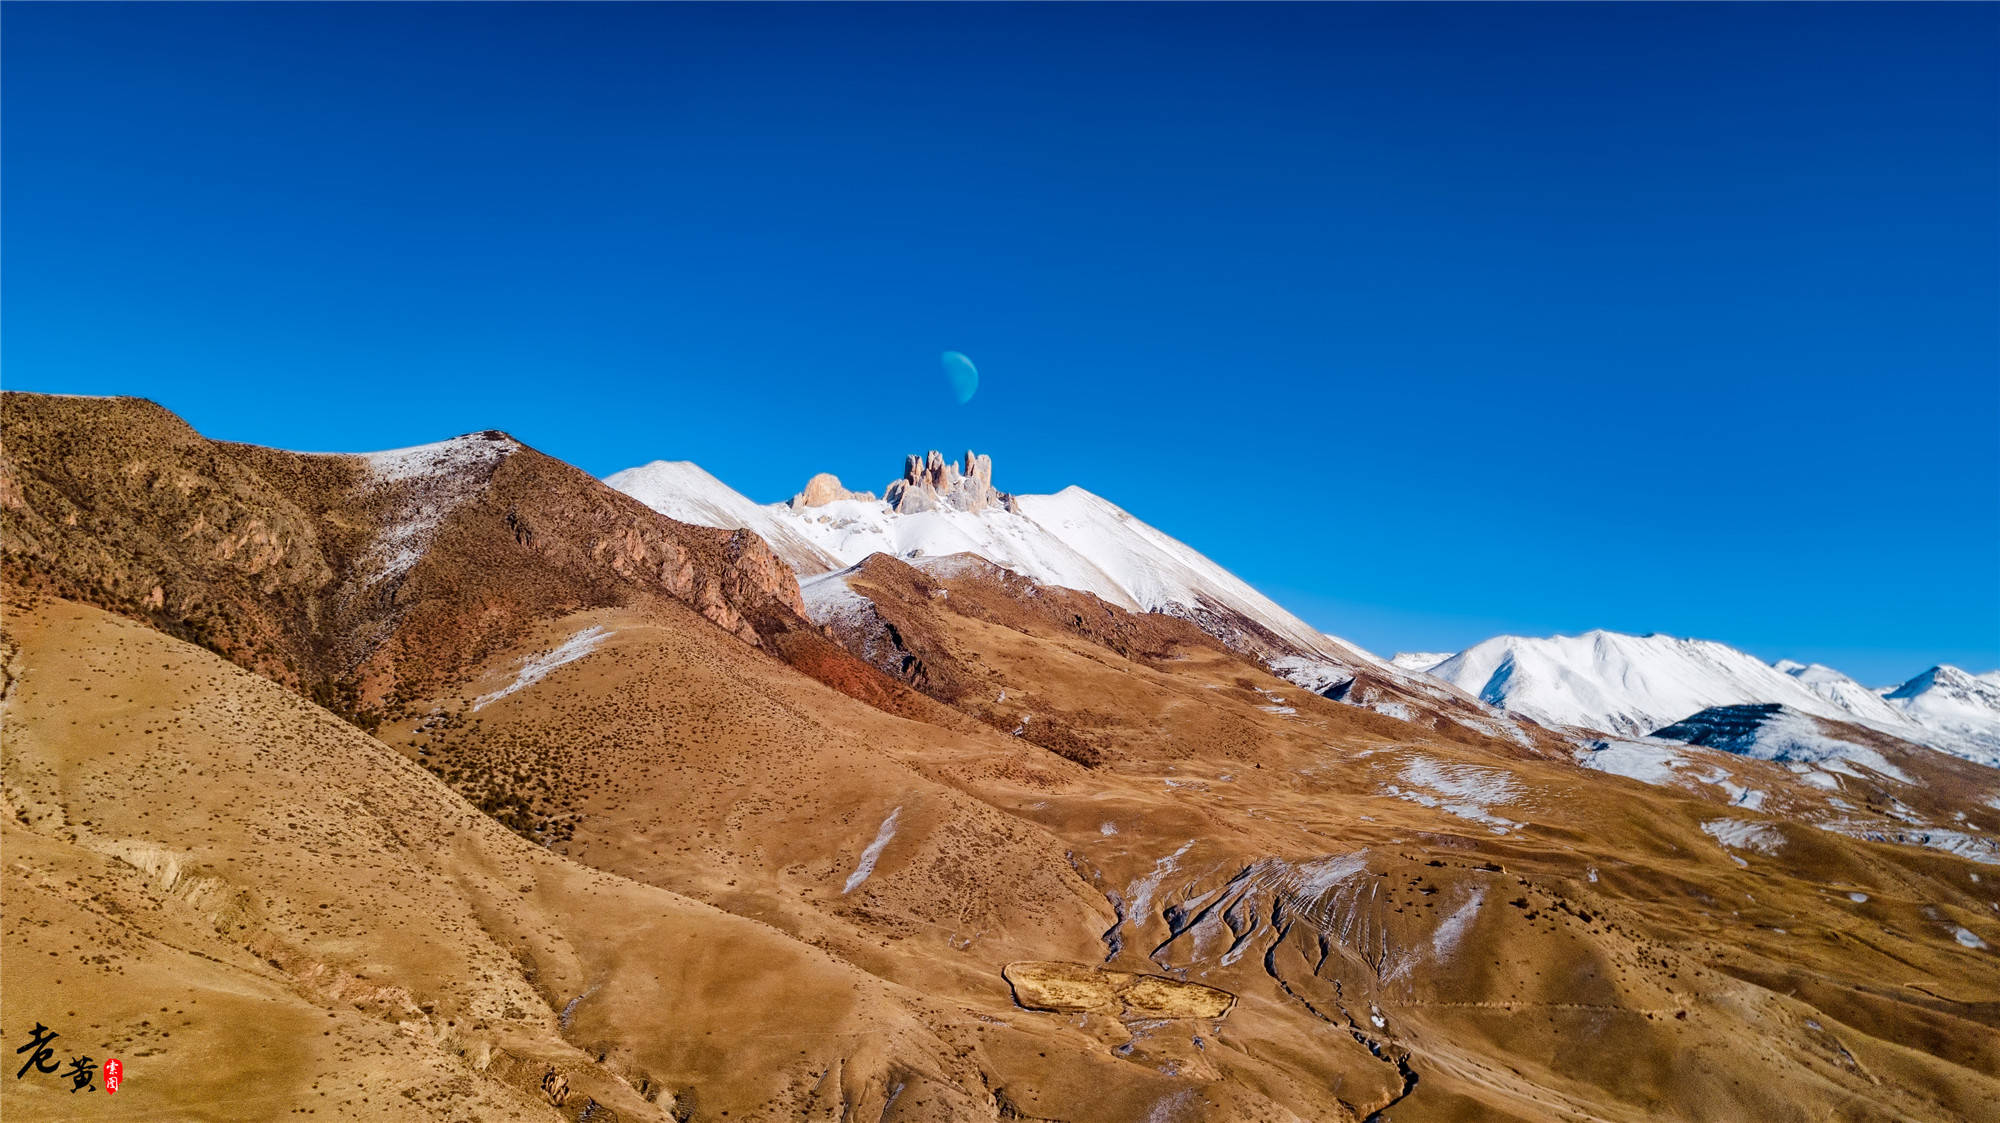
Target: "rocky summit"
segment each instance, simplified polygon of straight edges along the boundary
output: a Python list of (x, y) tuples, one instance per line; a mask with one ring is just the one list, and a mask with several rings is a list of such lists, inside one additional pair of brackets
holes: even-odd
[(844, 487), (838, 477), (831, 473), (822, 472), (813, 476), (802, 490), (788, 501), (788, 506), (793, 509), (824, 506), (837, 501), (846, 500), (873, 501), (874, 495), (870, 492), (850, 490)]
[(1012, 496), (996, 490), (992, 484), (993, 470), (990, 456), (966, 452), (960, 465), (951, 464), (936, 450), (925, 456), (910, 455), (907, 459), (902, 477), (890, 483), (884, 490), (884, 501), (899, 515), (947, 508), (976, 513), (993, 506), (1012, 511), (1019, 510)]

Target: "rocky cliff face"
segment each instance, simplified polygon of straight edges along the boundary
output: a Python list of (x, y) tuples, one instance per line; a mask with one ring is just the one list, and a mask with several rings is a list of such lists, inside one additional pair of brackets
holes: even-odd
[(887, 486), (883, 498), (897, 513), (910, 513), (950, 508), (967, 511), (977, 511), (996, 506), (1018, 512), (1014, 497), (992, 487), (992, 458), (967, 450), (959, 467), (949, 463), (934, 449), (926, 457), (908, 456), (902, 477)]
[[(206, 440), (167, 410), (138, 399), (64, 398), (10, 393), (0, 396), (7, 445), (0, 466), (0, 546), (8, 578), (133, 616), (295, 689), (311, 690), (316, 653), (307, 622), (323, 617), (344, 549), (357, 545), (359, 535), (323, 525), (311, 513), (271, 488), (225, 446)], [(315, 474), (314, 487), (347, 490), (357, 479), (358, 468), (343, 464)]]
[(756, 534), (677, 523), (572, 468), (492, 430), (410, 450), (364, 455), (305, 454), (206, 440), (167, 410), (138, 399), (76, 399), (8, 392), (0, 401), (8, 442), (0, 463), (0, 550), (9, 580), (112, 609), (194, 642), (351, 716), (393, 709), (399, 699), (452, 680), (541, 618), (670, 596), (753, 646), (790, 631), (813, 632), (791, 571)]

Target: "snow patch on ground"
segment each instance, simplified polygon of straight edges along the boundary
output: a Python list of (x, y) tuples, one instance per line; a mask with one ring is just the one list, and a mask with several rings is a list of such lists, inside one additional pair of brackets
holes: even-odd
[(1315, 693), (1321, 693), (1334, 686), (1351, 681), (1355, 676), (1354, 670), (1347, 666), (1321, 659), (1301, 656), (1287, 656), (1269, 660), (1267, 668), (1274, 674)]
[(482, 435), (468, 435), (441, 442), (400, 449), (357, 454), (378, 483), (396, 483), (461, 474), (467, 471), (494, 465), (503, 457), (521, 446), (510, 440), (490, 440)]
[(1767, 798), (1767, 793), (1740, 784), (1728, 773), (1719, 769), (1709, 769), (1704, 771), (1691, 773), (1692, 779), (1722, 789), (1731, 805), (1749, 810), (1761, 810)]
[(1255, 692), (1268, 699), (1270, 704), (1262, 704), (1259, 708), (1268, 713), (1279, 715), (1295, 715), (1297, 711), (1295, 707), (1286, 704), (1286, 698), (1259, 687), (1255, 687)]
[(1952, 854), (1980, 863), (2000, 865), (2000, 842), (1989, 837), (1921, 824), (1903, 824), (1879, 820), (1830, 819), (1813, 823), (1819, 829), (1867, 841), (1919, 846)]
[(818, 625), (864, 623), (873, 609), (872, 601), (852, 589), (847, 580), (857, 567), (849, 568), (800, 580), (800, 590), (808, 618)]
[(1963, 927), (1955, 928), (1954, 936), (1957, 942), (1963, 946), (1973, 949), (1983, 949), (1987, 947), (1985, 941), (1976, 934)]
[(1617, 739), (1595, 741), (1577, 753), (1576, 762), (1587, 768), (1623, 776), (1659, 786), (1669, 786), (1677, 780), (1676, 767), (1684, 762), (1682, 755), (1677, 749), (1654, 743)]
[(470, 435), (423, 446), (355, 455), (363, 467), (362, 489), (394, 491), (394, 507), (377, 537), (359, 559), (359, 580), (364, 588), (401, 576), (417, 563), (431, 545), (442, 522), (456, 508), (475, 495), (503, 458), (522, 447), (510, 439)]
[(1311, 901), (1324, 897), (1349, 878), (1366, 871), (1366, 850), (1348, 854), (1332, 856), (1305, 862), (1274, 860), (1270, 862), (1265, 883), (1276, 887), (1296, 901)]
[(1433, 952), (1438, 960), (1442, 961), (1450, 956), (1466, 932), (1483, 903), (1484, 886), (1475, 889), (1470, 897), (1439, 924), (1432, 937)]
[(882, 823), (875, 838), (864, 850), (855, 869), (847, 879), (842, 891), (843, 895), (850, 893), (870, 877), (880, 856), (895, 834), (901, 809), (899, 805), (892, 810)]
[(1195, 1109), (1196, 1099), (1193, 1089), (1185, 1088), (1163, 1095), (1149, 1110), (1144, 1123), (1176, 1123), (1189, 1117), (1189, 1113)]
[(491, 703), (537, 683), (558, 668), (582, 658), (596, 650), (611, 633), (600, 626), (592, 626), (572, 636), (552, 650), (526, 657), (512, 682), (498, 691), (481, 696), (474, 702), (472, 709), (476, 711)]
[(1785, 842), (1782, 833), (1768, 824), (1738, 819), (1717, 819), (1702, 823), (1702, 830), (1727, 848), (1752, 851), (1764, 854), (1775, 854)]
[(1513, 803), (1522, 793), (1520, 786), (1504, 772), (1475, 766), (1448, 764), (1426, 756), (1415, 756), (1404, 765), (1398, 777), (1413, 790), (1391, 785), (1386, 790), (1388, 794), (1423, 806), (1438, 808), (1459, 817), (1487, 825), (1494, 833), (1503, 834), (1523, 824), (1492, 814), (1491, 805)]
[(1374, 701), (1365, 704), (1367, 708), (1400, 721), (1409, 722), (1414, 720), (1413, 714), (1406, 704), (1394, 701)]
[(1150, 872), (1132, 883), (1126, 895), (1129, 906), (1129, 916), (1136, 923), (1141, 923), (1147, 917), (1155, 895), (1168, 875), (1179, 868), (1179, 861), (1195, 844), (1194, 840), (1189, 840), (1171, 854), (1157, 860)]

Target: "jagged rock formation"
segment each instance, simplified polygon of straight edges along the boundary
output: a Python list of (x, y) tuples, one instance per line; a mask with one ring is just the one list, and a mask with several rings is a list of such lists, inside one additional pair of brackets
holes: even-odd
[(947, 508), (975, 512), (996, 506), (1018, 513), (1019, 508), (1013, 496), (992, 487), (992, 464), (990, 456), (966, 452), (961, 466), (955, 466), (945, 461), (940, 452), (932, 449), (926, 457), (908, 456), (902, 477), (885, 487), (884, 500), (895, 512), (903, 514)]
[(789, 500), (787, 505), (795, 510), (805, 507), (816, 507), (842, 500), (854, 500), (873, 501), (873, 492), (848, 490), (834, 474), (821, 472), (810, 479), (804, 489)]

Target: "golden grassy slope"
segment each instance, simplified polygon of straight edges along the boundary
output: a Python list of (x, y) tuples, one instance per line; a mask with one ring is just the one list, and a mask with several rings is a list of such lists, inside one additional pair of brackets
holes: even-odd
[[(708, 1117), (823, 1115), (883, 1102), (893, 1080), (930, 1107), (910, 1118), (992, 1117), (991, 1100), (952, 1044), (932, 1034), (933, 1004), (757, 922), (556, 857), (509, 834), (392, 751), (298, 698), (199, 649), (88, 607), (52, 600), (10, 614), (6, 761), (5, 989), (9, 1028), (38, 1018), (81, 1048), (127, 1061), (127, 1084), (116, 1097), (73, 1096), (50, 1079), (4, 1082), (7, 1118), (136, 1117), (271, 1119), (300, 1108), (337, 1118), (551, 1118), (535, 1088), (546, 1069), (561, 1070), (573, 1090), (563, 1113), (573, 1117), (591, 1097), (628, 1119), (665, 1118), (673, 1095)], [(580, 994), (588, 1017), (560, 1014)]]
[[(2000, 941), (1991, 886), (1972, 862), (1916, 848), (1869, 843), (1725, 808), (1700, 794), (1591, 772), (1533, 747), (1417, 725), (1314, 697), (1204, 643), (1130, 659), (1053, 622), (953, 612), (973, 599), (957, 584), (949, 598), (922, 596), (924, 635), (957, 667), (958, 699), (1090, 727), (1096, 768), (987, 728), (948, 729), (881, 714), (665, 619), (596, 614), (559, 621), (439, 707), (449, 713), (509, 682), (521, 660), (591, 626), (612, 630), (603, 647), (542, 681), (423, 733), (382, 731), (477, 798), (497, 776), (568, 774), (567, 828), (550, 842), (580, 860), (769, 922), (876, 975), (1054, 1037), (1032, 1056), (989, 1044), (977, 1056), (1014, 1111), (1067, 1119), (1120, 1119), (1126, 1104), (1176, 1105), (1186, 1118), (1358, 1118), (1392, 1104), (1395, 1118), (1981, 1118), (1997, 1100), (1993, 953), (1958, 945), (1960, 924)], [(1015, 960), (1091, 965), (1109, 953), (1116, 970), (1183, 977), (1238, 996), (1227, 1020), (1162, 1026), (1143, 1018), (1018, 1012), (995, 988)], [(1712, 768), (1797, 801), (1827, 798), (1776, 765), (1691, 749)], [(1772, 830), (1771, 853), (1725, 847), (1703, 827), (1733, 815)], [(1143, 1096), (1107, 1098), (1103, 1059), (1172, 1079)], [(892, 811), (897, 824), (868, 878), (846, 893), (846, 881)], [(1984, 816), (1973, 789), (1944, 784), (1934, 798)]]

